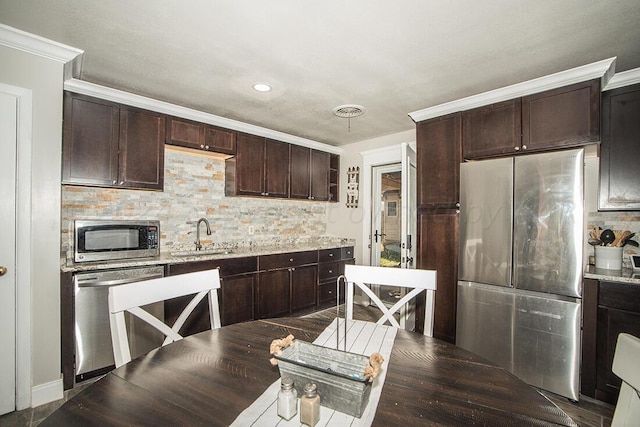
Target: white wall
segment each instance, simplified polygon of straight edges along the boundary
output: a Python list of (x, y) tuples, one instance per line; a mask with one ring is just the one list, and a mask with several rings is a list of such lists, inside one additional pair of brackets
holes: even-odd
[[(369, 216), (371, 212), (363, 212), (362, 201), (365, 197), (369, 198), (372, 194), (363, 194), (362, 190), (363, 184), (363, 158), (361, 153), (379, 148), (394, 146), (402, 143), (415, 142), (415, 129), (372, 139), (362, 141), (340, 147), (345, 149), (340, 158), (340, 191), (339, 195), (340, 203), (330, 204), (327, 210), (327, 235), (355, 239), (356, 243), (354, 251), (357, 264), (369, 264), (369, 259), (363, 260), (361, 255), (369, 242), (369, 234), (363, 230), (363, 223), (365, 216)], [(360, 167), (360, 190), (358, 208), (346, 208), (346, 195), (347, 173), (348, 167)]]
[(31, 90), (33, 106), (32, 152), (31, 229), (31, 321), (32, 329), (31, 344), (32, 358), (31, 363), (33, 387), (53, 384), (62, 394), (60, 360), (60, 180), (62, 122), (63, 63), (10, 48), (0, 45), (0, 82)]

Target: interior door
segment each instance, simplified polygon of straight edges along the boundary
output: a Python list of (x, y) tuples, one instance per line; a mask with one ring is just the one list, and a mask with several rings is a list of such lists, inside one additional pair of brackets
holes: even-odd
[(0, 92), (0, 219), (0, 237), (0, 306), (0, 340), (3, 349), (0, 353), (0, 415), (14, 411), (16, 407), (16, 304), (16, 274), (15, 242), (16, 220), (15, 214), (16, 204), (16, 180), (17, 116), (17, 98)]
[(414, 243), (416, 234), (417, 214), (416, 191), (416, 152), (409, 144), (403, 143), (402, 148), (401, 179), (401, 199), (403, 203), (401, 210), (401, 232), (400, 236), (401, 250), (401, 268), (415, 268), (414, 257), (415, 252)]
[[(401, 232), (400, 236), (401, 258), (401, 268), (415, 268), (414, 256), (415, 252), (414, 245), (415, 240), (417, 223), (416, 181), (416, 152), (409, 144), (403, 143), (401, 147), (402, 156), (401, 171), (401, 198), (402, 202), (401, 213)], [(415, 299), (413, 299), (401, 309), (400, 316), (400, 324), (402, 328), (409, 330), (415, 330)]]

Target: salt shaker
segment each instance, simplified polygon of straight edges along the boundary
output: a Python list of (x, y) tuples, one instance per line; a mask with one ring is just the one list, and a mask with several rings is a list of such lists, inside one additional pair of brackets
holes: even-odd
[(286, 420), (290, 420), (297, 414), (297, 392), (293, 387), (294, 383), (293, 379), (285, 376), (281, 381), (281, 388), (278, 393), (277, 400), (277, 415)]
[(300, 400), (300, 422), (308, 426), (313, 427), (316, 425), (320, 417), (320, 397), (317, 392), (317, 386), (313, 383), (309, 383), (304, 386), (303, 395)]

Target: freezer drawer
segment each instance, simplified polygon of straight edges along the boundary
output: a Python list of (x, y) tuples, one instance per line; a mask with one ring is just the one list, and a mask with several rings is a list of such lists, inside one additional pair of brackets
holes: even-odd
[(483, 357), (508, 370), (529, 384), (575, 400), (579, 398), (581, 300), (470, 282), (460, 281), (458, 285), (456, 345)]
[(460, 281), (458, 287), (456, 331), (456, 345), (485, 358), (510, 371), (513, 371), (513, 319), (515, 300), (514, 294), (510, 289), (500, 287)]
[(580, 326), (581, 312), (581, 300), (550, 298), (545, 296), (520, 293), (516, 295), (515, 314), (513, 374), (530, 384), (577, 401), (579, 397), (579, 382), (581, 342)]

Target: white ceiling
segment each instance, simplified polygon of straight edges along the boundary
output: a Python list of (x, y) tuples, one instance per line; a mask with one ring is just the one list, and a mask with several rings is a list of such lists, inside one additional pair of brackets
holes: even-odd
[[(336, 146), (415, 128), (407, 113), (616, 56), (616, 72), (640, 67), (640, 0), (468, 0), (446, 1), (424, 0), (353, 0), (349, 1), (273, 0), (129, 0), (0, 0), (0, 23), (84, 50), (80, 79)], [(334, 107), (344, 104), (361, 104), (367, 109), (363, 116), (348, 121), (331, 114)], [(267, 94), (255, 92), (251, 87), (254, 82), (267, 82), (275, 88)]]

